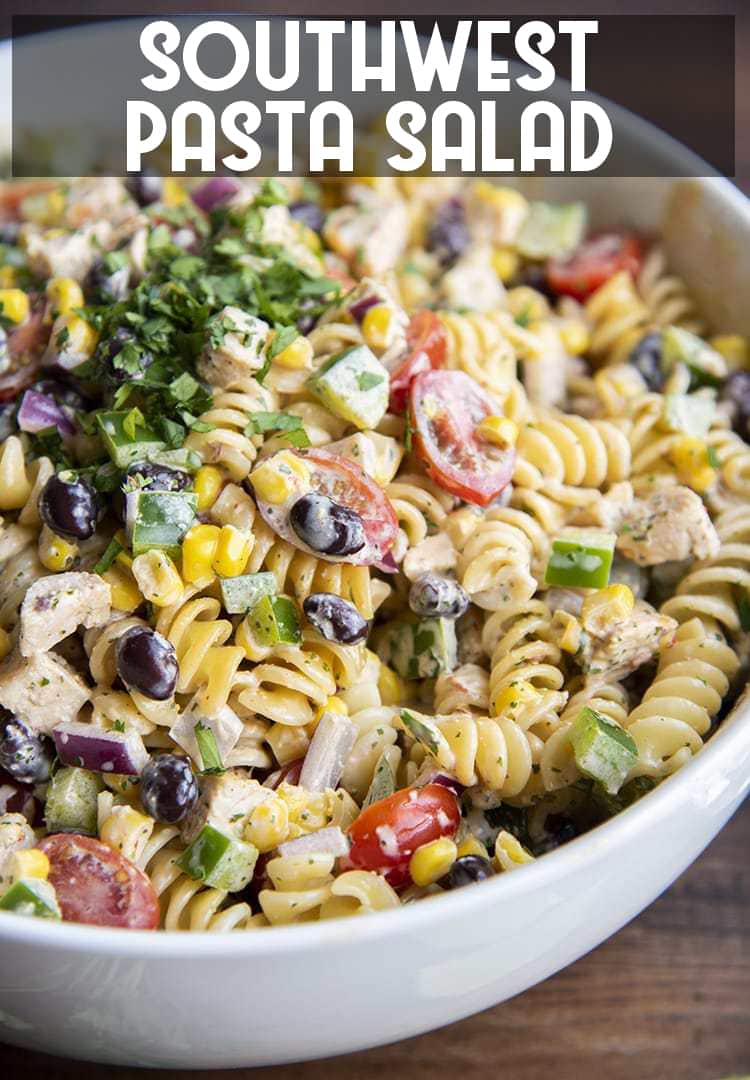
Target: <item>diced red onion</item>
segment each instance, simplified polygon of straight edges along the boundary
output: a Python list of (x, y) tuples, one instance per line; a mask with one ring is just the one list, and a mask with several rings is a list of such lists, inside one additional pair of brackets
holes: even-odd
[(291, 785), (298, 785), (301, 771), (305, 759), (299, 758), (286, 764), (279, 769), (269, 774), (263, 782), (263, 786), (274, 789), (278, 788), (281, 783), (287, 783)]
[(414, 786), (421, 787), (431, 784), (436, 784), (452, 790), (458, 797), (464, 792), (465, 788), (456, 778), (449, 773), (434, 766), (428, 764), (417, 776), (414, 782)]
[(19, 783), (5, 773), (0, 771), (0, 815), (7, 813), (21, 813), (32, 826), (37, 818), (38, 804), (30, 788)]
[(310, 792), (322, 792), (337, 786), (356, 738), (357, 726), (347, 717), (337, 713), (325, 712), (317, 726), (307, 751), (299, 778), (299, 785)]
[(229, 200), (237, 194), (240, 189), (239, 183), (231, 177), (216, 177), (206, 181), (191, 193), (191, 200), (202, 210), (208, 213), (218, 205)]
[(52, 426), (56, 427), (61, 436), (71, 436), (75, 434), (75, 426), (61, 407), (52, 397), (34, 390), (28, 389), (24, 394), (18, 413), (17, 419), (19, 430), (29, 433), (36, 433)]
[(340, 857), (348, 854), (350, 845), (348, 839), (338, 826), (327, 827), (280, 844), (278, 849), (281, 856), (309, 854), (313, 853), (324, 853)]
[(349, 309), (350, 314), (357, 322), (361, 323), (368, 310), (381, 302), (379, 298), (375, 296), (367, 296), (353, 303)]
[(385, 573), (397, 573), (399, 569), (398, 565), (395, 560), (392, 553), (389, 551), (384, 555), (383, 559), (378, 562), (373, 564), (375, 568)]
[(53, 735), (58, 755), (64, 764), (83, 767), (96, 772), (130, 775), (139, 775), (149, 760), (149, 756), (139, 733), (133, 731), (129, 732), (107, 731), (82, 722), (62, 722), (54, 729)]

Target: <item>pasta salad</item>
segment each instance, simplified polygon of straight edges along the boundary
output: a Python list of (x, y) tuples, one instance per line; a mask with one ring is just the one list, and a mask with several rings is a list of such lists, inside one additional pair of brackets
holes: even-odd
[(750, 617), (750, 353), (743, 337), (709, 331), (655, 239), (619, 229), (590, 231), (584, 204), (551, 205), (485, 181), (436, 179), (182, 181), (147, 174), (129, 179), (9, 182), (0, 187), (0, 911), (140, 930), (247, 930), (385, 910), (515, 870), (620, 812), (690, 760), (733, 704), (742, 686)]

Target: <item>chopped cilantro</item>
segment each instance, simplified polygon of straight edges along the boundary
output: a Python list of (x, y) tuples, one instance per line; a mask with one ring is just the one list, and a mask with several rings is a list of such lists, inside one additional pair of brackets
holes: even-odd
[(384, 380), (384, 376), (372, 372), (364, 371), (357, 376), (357, 382), (359, 390), (366, 391), (371, 389), (381, 384)]
[(122, 545), (117, 539), (113, 537), (102, 556), (93, 568), (93, 572), (101, 575), (111, 567), (117, 557), (124, 549)]
[(137, 437), (136, 430), (139, 427), (146, 427), (145, 417), (137, 406), (130, 410), (123, 420), (122, 424), (123, 430), (130, 440), (136, 441)]
[(273, 360), (277, 356), (296, 340), (300, 333), (295, 326), (276, 326), (276, 331), (268, 347), (267, 354), (269, 359)]

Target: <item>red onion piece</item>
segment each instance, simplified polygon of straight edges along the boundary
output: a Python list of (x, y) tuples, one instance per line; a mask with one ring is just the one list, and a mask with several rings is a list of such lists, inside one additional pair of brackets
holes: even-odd
[(231, 199), (240, 189), (239, 183), (231, 177), (215, 177), (203, 183), (191, 193), (192, 201), (202, 210), (208, 213), (218, 205)]
[(381, 302), (379, 298), (375, 296), (366, 296), (353, 304), (349, 309), (350, 314), (357, 322), (361, 323), (367, 311)]
[(149, 755), (138, 732), (118, 732), (95, 728), (91, 724), (76, 722), (62, 722), (54, 729), (53, 735), (58, 755), (64, 764), (83, 767), (96, 772), (139, 776), (149, 759)]
[(21, 813), (31, 825), (35, 824), (38, 817), (39, 804), (35, 798), (30, 786), (21, 784), (3, 770), (0, 770), (0, 815), (7, 813)]
[(350, 845), (349, 840), (338, 826), (330, 826), (285, 842), (279, 845), (279, 853), (283, 856), (316, 853), (325, 853), (340, 857), (348, 854)]
[(304, 758), (298, 758), (286, 764), (279, 769), (268, 775), (263, 782), (264, 786), (274, 789), (278, 788), (281, 783), (286, 783), (295, 786), (299, 784), (299, 780)]
[(398, 573), (399, 567), (390, 551), (384, 555), (383, 559), (373, 564), (374, 567), (384, 573)]
[(357, 726), (347, 717), (337, 713), (325, 712), (319, 722), (306, 753), (299, 780), (300, 786), (311, 792), (322, 792), (337, 786), (357, 735)]
[(433, 765), (428, 764), (420, 772), (415, 779), (414, 784), (415, 787), (422, 787), (428, 784), (435, 784), (450, 789), (459, 798), (465, 790), (465, 787), (451, 774)]
[(29, 389), (24, 394), (18, 413), (17, 419), (20, 430), (29, 433), (36, 433), (52, 426), (56, 427), (61, 436), (71, 436), (75, 434), (75, 426), (61, 407), (51, 396)]

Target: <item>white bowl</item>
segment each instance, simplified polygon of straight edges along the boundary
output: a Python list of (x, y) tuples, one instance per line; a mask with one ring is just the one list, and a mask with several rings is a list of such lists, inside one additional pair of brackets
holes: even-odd
[[(210, 935), (131, 932), (41, 922), (0, 913), (0, 1040), (38, 1050), (115, 1064), (189, 1068), (264, 1065), (343, 1053), (407, 1037), (459, 1019), (523, 991), (598, 945), (651, 902), (696, 858), (732, 814), (750, 788), (750, 704), (743, 700), (699, 755), (680, 772), (619, 817), (519, 871), (391, 913), (256, 932)], [(716, 324), (727, 330), (750, 331), (745, 295), (750, 277), (750, 204), (727, 180), (531, 180), (522, 186), (552, 198), (585, 197), (591, 204), (595, 221), (623, 223), (663, 232), (670, 257)], [(652, 158), (670, 172), (675, 162), (694, 160), (688, 151), (632, 115), (614, 109), (616, 136), (631, 145), (649, 143)], [(9, 77), (9, 49), (0, 50), (0, 91)]]

